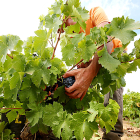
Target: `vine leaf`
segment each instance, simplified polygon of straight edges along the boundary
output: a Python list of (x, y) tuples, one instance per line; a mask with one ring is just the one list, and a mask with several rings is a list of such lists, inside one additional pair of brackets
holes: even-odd
[(120, 66), (120, 61), (114, 58), (109, 54), (105, 48), (105, 47), (100, 51), (98, 51), (98, 56), (100, 57), (98, 62), (105, 68), (111, 72), (113, 72), (118, 66), (119, 64)]
[(50, 15), (45, 16), (45, 27), (51, 29), (53, 29), (53, 32), (55, 32), (59, 29), (59, 25), (63, 24), (62, 23), (62, 22), (59, 17), (58, 18), (55, 14), (50, 17)]
[(120, 39), (121, 40), (123, 44), (127, 44), (128, 42), (133, 41), (135, 36), (138, 35), (132, 30), (140, 29), (140, 23), (138, 22), (134, 23), (136, 22), (132, 19), (129, 19), (127, 16), (126, 20), (123, 15), (121, 18), (119, 17), (113, 19), (109, 27), (109, 29), (107, 33), (107, 34), (111, 36), (115, 36), (115, 37)]
[[(65, 111), (63, 114), (63, 116), (59, 122), (56, 121), (54, 124), (54, 126), (52, 128), (53, 132), (56, 137), (60, 138), (60, 134), (62, 137), (62, 139), (70, 139), (71, 136), (72, 138), (72, 131), (70, 127), (70, 121), (71, 117), (70, 119), (71, 115), (67, 115)], [(56, 122), (57, 125), (55, 125)]]
[(58, 102), (63, 103), (68, 102), (66, 101), (70, 100), (68, 96), (65, 94), (65, 90), (64, 86), (60, 86), (62, 87), (58, 87), (56, 91), (54, 93), (54, 98), (55, 98), (59, 97)]
[(137, 39), (134, 43), (135, 47), (136, 58), (140, 58), (140, 39), (138, 41)]
[(11, 52), (12, 48), (13, 50), (14, 48), (17, 44), (20, 39), (18, 36), (10, 35), (6, 35), (8, 36), (2, 35), (4, 36), (0, 36), (0, 60), (3, 62), (5, 62), (6, 56), (8, 52), (9, 49)]
[(28, 104), (29, 109), (31, 109), (31, 111), (27, 111), (26, 114), (26, 115), (28, 119), (28, 120), (32, 126), (33, 126), (38, 123), (39, 119), (42, 118), (42, 111), (43, 113), (42, 108), (39, 103), (37, 106), (35, 103), (31, 103), (33, 104)]
[(32, 76), (32, 81), (38, 88), (40, 85), (40, 84), (42, 77), (42, 70), (40, 69), (36, 70), (35, 70)]
[(8, 119), (9, 123), (10, 123), (16, 119), (17, 115), (16, 111), (14, 110), (12, 110), (6, 114), (6, 116)]
[(71, 129), (74, 130), (74, 134), (77, 140), (80, 140), (84, 138), (85, 136), (85, 139), (89, 140), (93, 135), (93, 133), (97, 131), (98, 130), (98, 126), (96, 122), (88, 122), (88, 120), (86, 119), (88, 116), (89, 115), (82, 112), (80, 112), (78, 113), (73, 114), (73, 119), (71, 121)]
[(21, 83), (20, 78), (20, 76), (18, 72), (15, 72), (12, 77), (10, 81), (10, 89), (19, 88)]
[(62, 48), (61, 52), (62, 52), (63, 59), (61, 60), (66, 61), (64, 62), (68, 65), (66, 66), (71, 66), (74, 62), (75, 58), (74, 60), (75, 50), (75, 48), (73, 44), (70, 44), (66, 45), (66, 46)]

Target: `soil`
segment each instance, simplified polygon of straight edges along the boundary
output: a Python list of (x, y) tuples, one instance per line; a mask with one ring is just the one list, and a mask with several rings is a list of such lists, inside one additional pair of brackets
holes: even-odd
[[(123, 140), (140, 140), (140, 126), (139, 128), (132, 126), (130, 122), (125, 120), (123, 120), (124, 134), (122, 138), (120, 139)], [(100, 128), (98, 132), (99, 134), (100, 139), (99, 137), (99, 139), (97, 138), (98, 136), (93, 136), (91, 140), (97, 140), (101, 140), (101, 138), (103, 134), (103, 133)]]

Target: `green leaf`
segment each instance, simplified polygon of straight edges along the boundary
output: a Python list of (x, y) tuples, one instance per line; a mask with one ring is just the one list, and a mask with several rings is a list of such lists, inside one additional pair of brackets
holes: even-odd
[(10, 89), (19, 88), (21, 84), (20, 77), (19, 73), (17, 72), (15, 72), (12, 77), (10, 81)]
[(51, 4), (51, 8), (47, 8), (50, 10), (47, 12), (50, 12), (48, 13), (52, 15), (53, 14), (59, 14), (60, 16), (61, 12), (61, 8), (60, 10), (62, 2), (58, 1), (54, 1), (56, 2), (52, 5)]
[(93, 135), (94, 132), (98, 130), (98, 126), (96, 122), (88, 122), (86, 119), (88, 116), (89, 115), (82, 112), (77, 113), (73, 114), (73, 118), (71, 122), (71, 129), (74, 130), (74, 134), (77, 140), (82, 140), (85, 136), (85, 139), (89, 140)]
[(17, 115), (16, 111), (14, 110), (12, 110), (6, 114), (6, 116), (8, 119), (9, 123), (10, 123), (16, 119)]
[(37, 30), (36, 32), (35, 30), (35, 34), (38, 35), (34, 37), (34, 44), (33, 42), (34, 46), (34, 51), (36, 52), (41, 51), (42, 54), (44, 50), (47, 45), (48, 39), (47, 35), (47, 31), (45, 30)]
[(137, 39), (134, 43), (136, 49), (135, 50), (136, 58), (140, 58), (140, 38), (138, 41)]
[(26, 114), (27, 118), (31, 125), (32, 126), (33, 126), (38, 123), (39, 119), (42, 118), (42, 113), (43, 111), (41, 106), (40, 105), (40, 104), (37, 105), (34, 103), (30, 104), (28, 104), (29, 109), (31, 109), (31, 111), (27, 111)]
[(65, 30), (67, 34), (72, 34), (73, 32), (78, 33), (80, 32), (80, 25), (81, 24), (77, 23), (76, 24), (68, 26), (67, 26)]
[(5, 127), (5, 122), (4, 121), (0, 123), (0, 133), (2, 133)]
[(73, 6), (77, 8), (78, 7), (80, 6), (80, 1), (78, 0), (72, 0), (68, 1), (68, 6), (71, 7)]
[(90, 40), (87, 41), (83, 40), (79, 42), (78, 45), (78, 52), (79, 50), (78, 55), (81, 55), (81, 59), (84, 59), (84, 62), (88, 62), (92, 57), (94, 53), (97, 49), (95, 48), (97, 48), (95, 44)]
[(5, 81), (3, 85), (4, 87), (4, 99), (8, 99), (11, 98), (12, 94), (13, 94), (13, 90), (10, 89), (10, 86), (9, 81)]
[(59, 118), (59, 114), (63, 113), (63, 109), (62, 105), (58, 104), (60, 103), (54, 102), (53, 101), (53, 105), (50, 104), (45, 107), (44, 109), (43, 118), (42, 116), (43, 120), (43, 123), (48, 126), (53, 126), (54, 124), (53, 123), (57, 120), (58, 122)]
[(37, 90), (35, 86), (35, 84), (34, 86), (32, 83), (30, 87), (25, 89), (21, 91), (19, 91), (19, 97), (21, 101), (24, 101), (29, 100), (30, 103), (35, 103), (33, 102), (37, 101), (38, 97), (37, 99)]
[(61, 119), (61, 121), (57, 122), (58, 121), (55, 122), (53, 127), (52, 127), (54, 135), (59, 138), (60, 138), (60, 134), (62, 137), (62, 139), (70, 139), (71, 136), (72, 138), (72, 130), (70, 128), (70, 121), (68, 116), (66, 116), (66, 111)]
[(62, 22), (59, 17), (58, 17), (55, 15), (49, 16), (51, 15), (47, 15), (45, 18), (45, 27), (51, 29), (53, 29), (53, 32), (55, 32), (59, 29), (59, 25), (63, 24), (62, 23)]
[(75, 35), (73, 38), (71, 38), (72, 45), (73, 43), (76, 47), (80, 41), (83, 40), (84, 36), (85, 38), (85, 34), (83, 33)]
[(8, 71), (12, 66), (12, 59), (8, 56), (7, 56), (5, 61), (4, 64), (4, 71)]
[(14, 50), (16, 50), (18, 52), (22, 52), (22, 48), (23, 42), (22, 40), (19, 40), (17, 44), (15, 45)]
[(128, 63), (121, 63), (121, 65), (119, 65), (116, 71), (120, 76), (125, 76), (126, 73), (128, 68), (129, 68), (130, 64)]
[(98, 56), (100, 57), (98, 62), (105, 68), (111, 72), (112, 72), (117, 68), (120, 63), (120, 61), (114, 58), (109, 54), (105, 48), (104, 48), (100, 51), (98, 51)]
[(60, 74), (60, 72), (56, 67), (52, 66), (51, 65), (50, 72), (53, 73), (55, 75)]
[(66, 45), (66, 46), (62, 48), (61, 53), (62, 51), (62, 60), (66, 62), (65, 63), (68, 65), (66, 66), (72, 66), (70, 65), (74, 64), (75, 59), (74, 58), (75, 52), (75, 48), (73, 44), (68, 44), (70, 45)]
[(39, 87), (41, 82), (42, 76), (42, 70), (40, 69), (36, 70), (35, 70), (32, 76), (32, 82), (38, 87)]
[(4, 36), (0, 36), (0, 60), (3, 62), (5, 62), (6, 56), (9, 50), (11, 51), (13, 48), (14, 50), (14, 48), (17, 44), (20, 38), (18, 36), (10, 35), (6, 35), (8, 36), (2, 35)]
[(12, 67), (18, 72), (24, 72), (25, 66), (25, 56), (21, 55), (18, 55), (14, 57), (13, 62), (13, 66)]
[(21, 86), (21, 90), (25, 89), (31, 86), (31, 81), (30, 76), (26, 74), (26, 77), (23, 77), (23, 81)]
[(59, 97), (58, 102), (60, 103), (64, 103), (68, 101), (69, 99), (69, 97), (65, 94), (65, 90), (64, 86), (60, 86), (62, 87), (58, 87), (56, 91), (54, 93), (54, 98), (55, 98)]
[(45, 68), (42, 72), (42, 75), (44, 83), (47, 84), (49, 83), (51, 77), (50, 74), (50, 70), (48, 69), (45, 70)]
[(135, 21), (133, 19), (129, 19), (127, 16), (126, 20), (123, 15), (121, 18), (117, 17), (119, 18), (115, 18), (113, 19), (109, 28), (109, 31), (106, 33), (111, 36), (115, 36), (115, 37), (120, 39), (121, 40), (123, 44), (127, 44), (128, 42), (133, 41), (135, 36), (138, 35), (132, 30), (139, 29), (140, 27), (140, 23), (137, 22), (136, 24)]

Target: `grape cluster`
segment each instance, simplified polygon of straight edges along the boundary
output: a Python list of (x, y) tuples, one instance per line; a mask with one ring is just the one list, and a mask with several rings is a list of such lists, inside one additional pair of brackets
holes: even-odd
[(63, 84), (68, 88), (73, 85), (75, 81), (75, 77), (74, 76), (70, 76), (72, 77), (63, 78)]

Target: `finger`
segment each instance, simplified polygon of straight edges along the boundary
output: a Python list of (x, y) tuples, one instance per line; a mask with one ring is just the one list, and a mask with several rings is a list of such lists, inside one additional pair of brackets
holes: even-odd
[(77, 90), (71, 93), (65, 93), (70, 97), (74, 97), (78, 95), (79, 91)]
[(73, 70), (73, 71), (66, 72), (63, 76), (63, 78), (68, 78), (66, 77), (75, 76), (73, 75), (77, 74), (77, 70)]
[(82, 92), (78, 94), (76, 94), (78, 95), (72, 98), (77, 99), (81, 97), (83, 93)]
[(73, 85), (69, 87), (70, 88), (65, 87), (65, 91), (69, 93), (72, 93), (77, 90), (79, 86), (78, 85), (76, 82), (76, 80)]
[(84, 97), (86, 93), (87, 92), (84, 92), (81, 97), (80, 100), (81, 102)]

